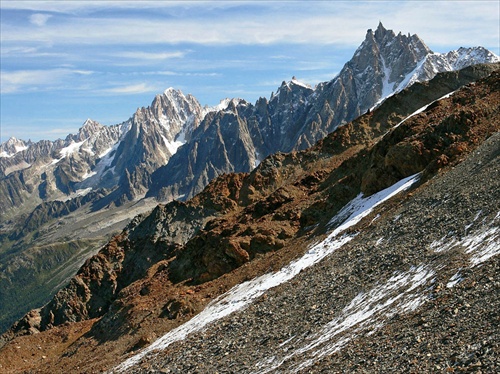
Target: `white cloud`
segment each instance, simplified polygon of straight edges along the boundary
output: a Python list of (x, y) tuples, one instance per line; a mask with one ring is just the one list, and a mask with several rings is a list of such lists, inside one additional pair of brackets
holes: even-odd
[(175, 58), (181, 58), (185, 56), (187, 52), (181, 51), (161, 53), (155, 53), (139, 51), (135, 51), (133, 52), (119, 52), (115, 54), (116, 57), (120, 57), (124, 58), (144, 60), (163, 60)]
[(156, 87), (145, 83), (138, 83), (140, 84), (129, 85), (116, 87), (103, 90), (101, 92), (105, 93), (122, 94), (128, 95), (129, 94), (152, 93), (161, 91), (161, 88)]
[(48, 20), (50, 17), (51, 19), (51, 15), (38, 13), (34, 13), (36, 14), (32, 14), (29, 19), (31, 23), (37, 26), (44, 26)]
[[(265, 2), (170, 2), (148, 1), (72, 1), (62, 2), (11, 1), (2, 3), (2, 8), (11, 9), (15, 8), (30, 9), (41, 12), (68, 12), (68, 16), (60, 15), (61, 22), (45, 24), (44, 14), (37, 14), (39, 24), (46, 25), (35, 33), (30, 29), (14, 23), (2, 26), (2, 40), (17, 42), (36, 41), (58, 44), (79, 43), (99, 45), (121, 44), (126, 45), (131, 43), (147, 45), (160, 43), (233, 44), (246, 44), (265, 45), (280, 43), (358, 45), (363, 39), (367, 28), (377, 28), (378, 20), (382, 20), (385, 26), (396, 31), (418, 33), (427, 43), (441, 46), (454, 45), (459, 41), (466, 46), (479, 45), (497, 47), (499, 38), (498, 21), (499, 3), (495, 1), (438, 1), (429, 6), (429, 2), (401, 1), (396, 3), (391, 1), (363, 1), (341, 2), (310, 1), (304, 2), (273, 1)], [(116, 16), (104, 18), (98, 15), (98, 11), (104, 9), (120, 9)], [(156, 54), (152, 53), (148, 58), (154, 58)]]
[(163, 70), (161, 71), (138, 71), (129, 74), (132, 76), (161, 76), (182, 77), (219, 77), (223, 74), (215, 72), (185, 72), (171, 71)]
[(7, 9), (28, 10), (42, 12), (52, 12), (73, 14), (84, 13), (106, 9), (135, 9), (139, 8), (146, 9), (157, 8), (178, 7), (180, 2), (151, 0), (153, 1), (141, 0), (134, 1), (126, 0), (94, 0), (90, 1), (86, 0), (73, 0), (69, 1), (53, 0), (46, 1), (34, 0), (23, 0), (19, 1), (11, 0), (6, 1), (2, 1), (2, 8)]
[[(263, 2), (256, 4), (241, 2), (123, 2), (80, 2), (74, 1), (72, 5), (65, 4), (63, 8), (74, 11), (109, 7), (125, 9), (136, 5), (138, 11), (125, 14), (121, 12), (119, 16), (103, 18), (94, 13), (81, 13), (76, 16), (60, 17), (62, 21), (45, 28), (36, 34), (18, 24), (4, 25), (6, 32), (2, 38), (7, 41), (38, 41), (56, 43), (71, 43), (75, 42), (94, 43), (98, 45), (139, 43), (144, 44), (170, 43), (225, 44), (268, 44), (280, 42), (291, 43), (358, 43), (364, 32), (366, 22), (362, 21), (364, 12), (354, 19), (341, 14), (345, 11), (322, 12), (326, 2), (314, 2), (314, 6), (309, 8), (319, 10), (297, 13), (297, 2)], [(54, 2), (41, 3), (28, 2), (15, 2), (19, 7), (47, 11), (56, 11)], [(146, 12), (140, 10), (158, 7), (153, 18), (150, 10)], [(258, 9), (258, 16), (253, 16), (252, 11)], [(171, 17), (177, 11), (183, 16)], [(9, 1), (8, 6), (14, 7)]]
[(0, 71), (1, 92), (5, 94), (8, 93), (14, 93), (24, 91), (40, 91), (52, 89), (66, 82), (70, 78), (77, 76), (87, 76), (93, 74), (93, 71), (83, 70), (59, 69), (53, 69), (43, 70), (40, 69), (36, 70), (32, 70)]

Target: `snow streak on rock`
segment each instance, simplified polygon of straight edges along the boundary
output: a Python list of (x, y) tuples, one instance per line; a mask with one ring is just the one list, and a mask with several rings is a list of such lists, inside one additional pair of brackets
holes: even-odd
[(383, 325), (386, 320), (397, 314), (413, 311), (425, 301), (425, 297), (421, 292), (415, 292), (427, 284), (435, 275), (434, 271), (424, 266), (413, 268), (406, 272), (396, 273), (385, 282), (377, 285), (366, 293), (360, 292), (340, 314), (314, 334), (308, 336), (302, 341), (302, 346), (288, 353), (289, 348), (285, 345), (281, 346), (282, 354), (281, 358), (267, 358), (257, 363), (258, 373), (265, 373), (275, 370), (287, 361), (295, 356), (300, 357), (300, 363), (293, 368), (294, 373), (310, 366), (322, 357), (333, 354), (355, 337)]
[(420, 108), (401, 121), (393, 127), (393, 129), (398, 127), (406, 121), (412, 117), (424, 111), (431, 105), (441, 100), (448, 98), (453, 95), (456, 91), (453, 91), (443, 96), (436, 100), (435, 100), (428, 104)]
[(329, 226), (338, 225), (330, 235), (330, 237), (336, 236), (343, 231), (359, 222), (360, 220), (371, 212), (373, 208), (397, 194), (410, 188), (419, 178), (419, 174), (415, 174), (404, 179), (385, 189), (366, 198), (365, 199), (361, 193), (354, 199), (339, 211), (339, 213), (329, 222)]
[[(457, 239), (456, 235), (450, 232), (450, 236), (446, 236), (430, 244), (430, 248), (436, 252), (444, 252), (456, 249), (462, 249), (469, 255), (470, 267), (478, 266), (492, 257), (496, 255), (500, 254), (500, 211), (489, 224), (484, 225), (480, 228), (474, 230), (463, 238)], [(473, 224), (465, 226), (465, 231), (469, 230)], [(458, 275), (449, 280), (453, 283), (458, 277)], [(481, 212), (476, 215), (476, 221)]]
[[(256, 365), (258, 373), (265, 373), (273, 371), (281, 367), (285, 362), (290, 363), (294, 357), (300, 358), (299, 363), (288, 368), (287, 372), (298, 372), (312, 365), (323, 357), (330, 355), (342, 349), (350, 340), (363, 335), (370, 335), (383, 326), (395, 315), (407, 313), (415, 310), (428, 299), (427, 288), (440, 270), (446, 266), (443, 262), (434, 264), (424, 264), (404, 272), (397, 272), (386, 281), (379, 284), (370, 290), (359, 294), (331, 321), (301, 341), (295, 339), (279, 346), (279, 353), (261, 360)], [(470, 255), (469, 259), (471, 268), (479, 265), (496, 255), (500, 254), (500, 211), (493, 220), (489, 222), (483, 220), (481, 226), (477, 227), (468, 235), (459, 240), (453, 236), (448, 236), (430, 244), (430, 248), (436, 252), (449, 251), (456, 248), (460, 248)], [(452, 288), (463, 280), (459, 270), (449, 280), (446, 286)], [(482, 212), (478, 212), (474, 221), (476, 221)], [(473, 224), (468, 224), (466, 230), (471, 228)]]
[[(238, 285), (212, 302), (200, 313), (184, 324), (171, 331), (156, 341), (140, 353), (130, 358), (116, 368), (115, 371), (123, 371), (131, 367), (148, 354), (155, 351), (166, 349), (170, 344), (183, 339), (191, 333), (201, 330), (210, 323), (243, 309), (259, 297), (266, 291), (292, 279), (302, 270), (315, 264), (351, 240), (355, 236), (339, 236), (343, 231), (359, 222), (364, 217), (370, 213), (374, 207), (387, 200), (402, 191), (409, 189), (419, 178), (418, 174), (406, 178), (386, 189), (364, 199), (361, 194), (349, 203), (331, 220), (332, 224), (340, 223), (326, 239), (310, 248), (308, 252), (301, 258), (291, 263), (276, 273), (269, 273)], [(413, 299), (409, 305), (407, 301), (402, 305), (408, 307), (419, 304)], [(420, 270), (416, 269), (416, 274), (409, 276), (420, 278)], [(395, 287), (399, 286), (398, 275), (395, 279)], [(409, 290), (414, 289), (411, 284)], [(403, 279), (407, 275), (402, 275)]]

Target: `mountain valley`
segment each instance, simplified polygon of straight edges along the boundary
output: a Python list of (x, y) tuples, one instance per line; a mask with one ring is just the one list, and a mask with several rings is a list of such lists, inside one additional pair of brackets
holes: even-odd
[(260, 372), (361, 372), (370, 364), (383, 372), (493, 370), (499, 367), (498, 322), (498, 282), (499, 221), (500, 81), (499, 58), (481, 47), (462, 49), (444, 54), (433, 53), (417, 35), (397, 35), (380, 24), (375, 31), (369, 29), (363, 42), (335, 79), (312, 88), (294, 78), (282, 84), (275, 93), (252, 104), (242, 99), (225, 99), (215, 108), (204, 107), (192, 96), (170, 88), (121, 124), (107, 127), (88, 119), (77, 134), (63, 140), (36, 142), (11, 139), (0, 147), (0, 293), (1, 305), (0, 369), (4, 372)]
[[(498, 348), (491, 340), (495, 333), (495, 292), (481, 313), (471, 287), (493, 287), (498, 249), (498, 148), (499, 70), (450, 94), (443, 94), (443, 83), (455, 80), (462, 72), (442, 73), (429, 82), (417, 83), (384, 101), (378, 108), (343, 126), (307, 150), (276, 154), (263, 160), (251, 173), (223, 175), (209, 183), (202, 192), (186, 202), (172, 201), (136, 218), (82, 266), (75, 277), (44, 307), (30, 312), (1, 337), (6, 344), (0, 352), (8, 368), (53, 372), (68, 368), (85, 372), (106, 370), (148, 372), (159, 370), (211, 372), (215, 367), (199, 366), (211, 362), (219, 371), (264, 372), (278, 370), (297, 371), (339, 365), (335, 358), (345, 345), (353, 366), (367, 360), (356, 345), (385, 344), (386, 365), (402, 365), (427, 371), (434, 366), (460, 368), (478, 364), (456, 345), (447, 348), (429, 336), (425, 314), (446, 313), (458, 315), (466, 303), (489, 328), (476, 332), (481, 346), (481, 364), (493, 369)], [(401, 330), (403, 339), (430, 339), (436, 350), (448, 353), (431, 359), (420, 345), (408, 346), (420, 366), (391, 357), (387, 339), (375, 339), (378, 330), (394, 335), (408, 312), (416, 322)], [(266, 277), (290, 273), (289, 267), (321, 249), (332, 247), (282, 284), (278, 282), (253, 294), (251, 286), (265, 284)], [(248, 287), (242, 296), (244, 308), (225, 314), (239, 285)], [(408, 181), (396, 196), (382, 204), (382, 196), (402, 179)], [(205, 315), (218, 315), (209, 308), (221, 308), (221, 319), (196, 327)], [(358, 305), (369, 315), (352, 324), (348, 313), (359, 314)], [(469, 314), (461, 312), (454, 327), (469, 320)], [(197, 360), (193, 350), (213, 360)], [(151, 349), (141, 350), (166, 333)], [(165, 338), (173, 347), (160, 348)], [(491, 274), (484, 284), (480, 274)], [(463, 295), (460, 302), (452, 291)], [(421, 306), (428, 308), (420, 318)], [(492, 68), (479, 65), (471, 69)]]

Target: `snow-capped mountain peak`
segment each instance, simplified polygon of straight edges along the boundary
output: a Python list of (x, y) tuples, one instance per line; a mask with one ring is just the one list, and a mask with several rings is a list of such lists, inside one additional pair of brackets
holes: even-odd
[(14, 137), (11, 137), (5, 142), (0, 145), (0, 157), (4, 157), (8, 158), (12, 157), (16, 154), (25, 150), (31, 145), (31, 142), (26, 142), (22, 140), (20, 140)]
[(304, 83), (300, 81), (299, 81), (294, 75), (289, 83), (290, 84), (291, 84), (303, 87), (308, 89), (312, 89), (311, 85)]
[(220, 103), (214, 106), (205, 106), (203, 109), (203, 116), (204, 116), (209, 113), (213, 112), (226, 111), (231, 107), (235, 107), (241, 104), (242, 103), (246, 103), (246, 101), (242, 99), (238, 98), (226, 98), (221, 100), (220, 99)]

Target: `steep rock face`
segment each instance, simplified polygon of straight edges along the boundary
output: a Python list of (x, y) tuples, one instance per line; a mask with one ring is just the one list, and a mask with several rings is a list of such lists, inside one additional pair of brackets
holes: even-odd
[(386, 30), (381, 23), (376, 30), (368, 30), (364, 41), (356, 51), (352, 59), (347, 62), (337, 77), (331, 81), (319, 84), (311, 101), (313, 105), (308, 114), (296, 145), (298, 150), (310, 146), (343, 123), (350, 121), (369, 110), (394, 93), (400, 91), (414, 83), (428, 81), (441, 72), (458, 70), (476, 64), (472, 61), (491, 63), (500, 61), (498, 57), (481, 47), (471, 48), (464, 48), (444, 54), (433, 53), (417, 35), (407, 36), (400, 33), (396, 35), (392, 30)]
[[(179, 198), (192, 197), (194, 191), (199, 192), (213, 179), (219, 175), (236, 171), (253, 169), (257, 162), (256, 153), (248, 124), (239, 114), (251, 105), (241, 100), (237, 105), (233, 102), (223, 111), (209, 113), (198, 128), (193, 132), (191, 141), (176, 154), (167, 165), (159, 169), (153, 176), (153, 184), (150, 190), (149, 196), (157, 194), (163, 199), (169, 200)], [(165, 180), (173, 181), (169, 185), (164, 183)]]
[(281, 151), (288, 152), (293, 149), (297, 148), (297, 138), (301, 133), (305, 115), (310, 109), (311, 105), (310, 101), (315, 99), (311, 97), (314, 92), (312, 88), (298, 81), (294, 78), (289, 82), (283, 82), (279, 89), (272, 96), (268, 103), (267, 116), (256, 113), (255, 115), (259, 122), (260, 131), (263, 135), (266, 148), (264, 151), (265, 156)]
[(172, 156), (176, 153), (178, 148), (191, 138), (191, 134), (198, 125), (202, 117), (202, 108), (195, 98), (190, 95), (186, 97), (179, 91), (167, 89), (162, 96), (158, 94), (150, 107), (138, 109), (131, 121), (131, 127), (118, 147), (112, 164), (114, 175), (118, 177), (118, 184), (128, 199), (132, 199), (145, 193), (150, 186), (150, 175), (161, 166), (167, 164)]
[(37, 204), (42, 201), (65, 198), (79, 190), (106, 188), (112, 190), (118, 185), (125, 186), (118, 196), (125, 195), (130, 200), (145, 193), (148, 188), (150, 174), (160, 166), (166, 164), (179, 147), (188, 140), (204, 114), (200, 105), (192, 95), (185, 96), (179, 91), (168, 89), (161, 95), (157, 95), (150, 107), (138, 109), (132, 118), (121, 124), (113, 126), (104, 126), (93, 120), (87, 120), (76, 134), (67, 136), (65, 140), (49, 141), (42, 141), (35, 143), (26, 143), (13, 139), (3, 144), (0, 160), (0, 186), (2, 193), (0, 203), (3, 209), (8, 210), (15, 206), (19, 208), (24, 202)]

